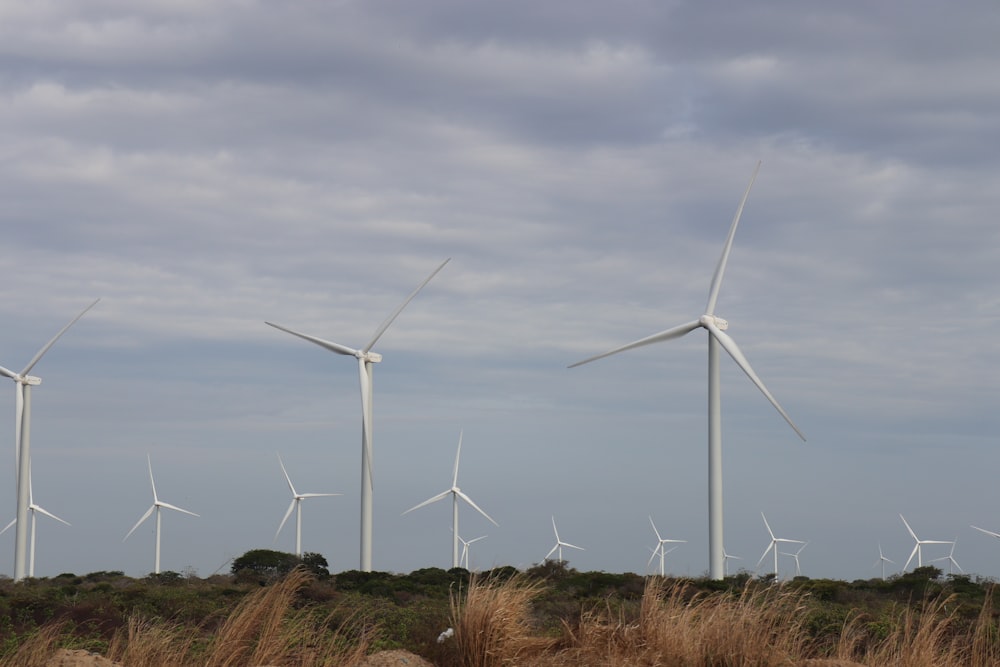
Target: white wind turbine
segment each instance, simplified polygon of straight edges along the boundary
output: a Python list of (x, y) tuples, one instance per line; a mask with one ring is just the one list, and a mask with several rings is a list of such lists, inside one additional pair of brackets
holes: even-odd
[(453, 556), (452, 567), (459, 567), (461, 560), (458, 545), (460, 540), (459, 533), (459, 521), (458, 510), (460, 498), (498, 527), (497, 523), (484, 511), (465, 493), (458, 487), (458, 477), (460, 457), (463, 435), (461, 430), (460, 434), (453, 472), (453, 484), (450, 488), (434, 496), (403, 512), (405, 514), (443, 499), (452, 495), (452, 510)]
[(950, 541), (928, 540), (923, 540), (919, 539), (904, 517), (900, 513), (900, 516), (907, 530), (915, 541), (915, 546), (903, 568), (904, 573), (909, 566), (915, 554), (918, 560), (918, 567), (922, 567), (922, 546), (928, 544), (954, 544)]
[[(70, 526), (69, 522), (51, 513), (35, 503), (33, 499), (33, 491), (29, 480), (29, 501), (30, 523), (30, 551), (28, 573), (28, 578), (33, 578), (35, 570), (36, 520), (36, 514), (40, 513), (64, 524)], [(18, 522), (16, 518), (6, 525), (0, 532), (1, 535)]]
[(481, 540), (485, 539), (488, 535), (484, 535), (467, 541), (459, 537), (463, 547), (459, 565), (467, 570), (471, 571), (470, 562), (470, 545)]
[(777, 410), (803, 441), (805, 437), (761, 381), (735, 342), (725, 331), (728, 327), (727, 321), (715, 315), (716, 304), (737, 226), (750, 191), (760, 166), (758, 162), (732, 222), (724, 247), (713, 277), (705, 313), (695, 320), (658, 333), (573, 364), (571, 368), (624, 351), (659, 342), (676, 339), (701, 327), (708, 331), (708, 367), (709, 423), (708, 427), (709, 471), (709, 524), (710, 578), (722, 579), (724, 574), (722, 477), (721, 409), (719, 358), (719, 346), (724, 349)]
[(359, 365), (360, 387), (362, 411), (362, 436), (360, 558), (360, 570), (367, 572), (372, 571), (373, 495), (373, 477), (372, 468), (373, 446), (373, 364), (382, 361), (382, 355), (371, 351), (372, 348), (404, 308), (420, 291), (450, 260), (450, 257), (440, 264), (390, 315), (378, 328), (373, 336), (364, 347), (356, 349), (295, 331), (270, 322), (265, 322), (270, 326), (308, 341), (335, 353), (357, 358)]
[(25, 563), (28, 553), (27, 535), (28, 527), (28, 514), (30, 505), (30, 409), (31, 387), (41, 384), (41, 379), (30, 375), (31, 370), (43, 356), (63, 334), (101, 299), (97, 299), (85, 308), (42, 347), (21, 371), (16, 373), (0, 365), (0, 374), (12, 379), (15, 383), (16, 392), (15, 401), (15, 468), (17, 472), (17, 491), (14, 572), (14, 582), (20, 581), (25, 575)]
[(665, 555), (677, 548), (677, 546), (665, 551), (665, 544), (673, 544), (677, 545), (688, 542), (686, 540), (668, 539), (663, 538), (659, 533), (657, 528), (650, 515), (649, 520), (658, 540), (658, 546), (652, 550), (654, 551), (647, 564), (647, 569), (656, 555), (660, 555), (660, 577), (665, 576)]
[(279, 454), (279, 463), (292, 495), (292, 500), (276, 532), (274, 540), (276, 541), (281, 530), (294, 510), (296, 514), (296, 556), (301, 557), (302, 553), (301, 539), (302, 533), (302, 516), (301, 504), (304, 499), (318, 497), (330, 497), (344, 495), (339, 493), (298, 493), (295, 489), (286, 470)]
[(888, 563), (897, 564), (889, 558), (885, 557), (880, 543), (878, 544), (879, 552), (879, 558), (873, 565), (873, 567), (878, 567), (881, 563), (881, 576), (882, 580), (885, 580), (885, 565), (888, 561)]
[(949, 554), (944, 557), (934, 559), (930, 562), (936, 562), (945, 560), (949, 560), (949, 575), (954, 575), (954, 569), (957, 568), (960, 572), (964, 573), (964, 571), (955, 559), (954, 556), (954, 552), (957, 540), (957, 539), (951, 542), (951, 548)]
[(159, 500), (156, 490), (151, 465), (151, 460), (148, 454), (147, 459), (153, 497), (153, 504), (141, 517), (123, 539), (123, 542), (147, 519), (155, 512), (155, 549), (154, 574), (160, 574), (161, 518), (161, 508), (170, 509), (197, 517), (200, 515), (187, 510)]
[(558, 551), (558, 561), (560, 564), (564, 562), (562, 554), (562, 548), (565, 547), (580, 550), (585, 550), (584, 548), (562, 541), (559, 536), (555, 521), (553, 515), (552, 520), (552, 525), (556, 539), (556, 543), (543, 560), (548, 560), (552, 554)]
[(795, 565), (795, 575), (800, 577), (801, 573), (801, 569), (800, 565), (799, 556), (804, 549), (808, 544), (808, 542), (803, 542), (799, 549), (793, 552), (781, 552), (781, 556), (782, 555), (788, 556), (794, 559)]
[(762, 517), (771, 539), (769, 545), (764, 552), (757, 564), (757, 568), (759, 568), (767, 554), (773, 551), (774, 572), (775, 580), (778, 578), (778, 544), (781, 543), (806, 545), (806, 542), (800, 540), (777, 538), (768, 523), (762, 511)]

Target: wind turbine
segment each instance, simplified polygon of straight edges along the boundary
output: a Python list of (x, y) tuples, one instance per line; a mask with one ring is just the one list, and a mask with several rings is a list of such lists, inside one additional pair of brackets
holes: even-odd
[(951, 542), (951, 548), (948, 556), (943, 557), (932, 560), (931, 562), (935, 562), (945, 560), (949, 560), (949, 575), (954, 575), (954, 569), (957, 568), (960, 572), (964, 573), (964, 571), (955, 559), (954, 556), (954, 552), (957, 540), (957, 539)]
[(778, 577), (778, 544), (782, 543), (806, 545), (806, 542), (800, 540), (777, 538), (768, 523), (762, 511), (762, 517), (771, 538), (770, 544), (765, 550), (757, 564), (758, 569), (769, 552), (773, 551), (774, 567), (774, 571), (775, 581)]
[(362, 413), (361, 515), (360, 542), (360, 570), (367, 572), (372, 571), (373, 495), (373, 477), (372, 468), (373, 446), (373, 364), (382, 361), (382, 355), (371, 351), (372, 348), (404, 308), (420, 291), (450, 260), (450, 257), (440, 264), (390, 315), (377, 329), (374, 335), (364, 347), (356, 349), (295, 331), (270, 322), (264, 322), (270, 326), (308, 341), (335, 353), (358, 358), (359, 368)]
[(716, 304), (737, 226), (750, 191), (760, 166), (758, 162), (732, 222), (721, 256), (715, 270), (705, 311), (698, 319), (669, 329), (573, 364), (571, 368), (621, 352), (651, 344), (678, 338), (701, 327), (708, 331), (708, 385), (709, 407), (708, 441), (709, 477), (709, 526), (710, 578), (719, 580), (724, 577), (722, 475), (721, 408), (719, 357), (719, 346), (724, 349), (777, 410), (803, 441), (805, 437), (761, 381), (735, 342), (725, 331), (729, 326), (727, 321), (715, 315)]
[(463, 434), (461, 430), (460, 434), (453, 472), (453, 483), (451, 488), (440, 493), (403, 512), (405, 514), (443, 499), (450, 495), (452, 496), (452, 510), (453, 522), (452, 526), (453, 538), (453, 562), (452, 567), (459, 567), (461, 560), (458, 545), (460, 540), (459, 533), (458, 513), (459, 499), (463, 500), (494, 524), (499, 525), (465, 493), (458, 487), (458, 477), (460, 456)]
[(460, 562), (460, 566), (465, 568), (467, 570), (471, 571), (470, 564), (470, 545), (481, 540), (485, 539), (488, 535), (484, 535), (467, 541), (459, 537), (459, 539), (463, 545), (463, 547)]
[(155, 551), (154, 574), (160, 574), (161, 518), (160, 511), (162, 507), (198, 517), (199, 515), (187, 510), (159, 500), (156, 492), (151, 465), (151, 460), (148, 454), (147, 459), (154, 502), (152, 506), (145, 512), (123, 539), (123, 542), (147, 519), (155, 512), (156, 517), (155, 538)]
[(552, 520), (552, 524), (556, 539), (556, 544), (548, 553), (543, 560), (548, 560), (553, 553), (558, 551), (558, 561), (560, 564), (564, 562), (562, 555), (562, 548), (565, 547), (580, 550), (585, 550), (584, 548), (562, 541), (559, 536), (555, 521), (553, 515)]
[(906, 571), (915, 554), (918, 560), (918, 567), (922, 567), (922, 546), (928, 544), (954, 544), (948, 541), (928, 540), (920, 540), (902, 515), (899, 516), (902, 520), (909, 533), (915, 540), (915, 546), (904, 566), (902, 571)]
[(724, 576), (727, 577), (729, 576), (728, 563), (730, 559), (742, 560), (742, 557), (737, 556), (729, 554), (723, 549), (724, 559)]
[(304, 499), (318, 497), (330, 497), (344, 495), (339, 493), (297, 493), (285, 468), (279, 454), (279, 463), (287, 483), (292, 493), (292, 500), (276, 532), (274, 540), (276, 541), (281, 530), (294, 510), (296, 514), (296, 556), (301, 557), (302, 555), (301, 539), (302, 527), (301, 504)]
[(686, 540), (668, 539), (662, 538), (651, 517), (648, 517), (658, 540), (658, 546), (653, 550), (653, 554), (647, 563), (647, 568), (658, 553), (660, 557), (660, 577), (665, 576), (665, 555), (677, 547), (665, 551), (665, 544), (673, 543), (674, 544), (686, 543)]
[(16, 373), (0, 365), (0, 374), (12, 379), (15, 383), (16, 392), (15, 401), (15, 467), (17, 471), (17, 491), (14, 572), (14, 582), (24, 579), (28, 546), (27, 542), (28, 516), (30, 505), (30, 409), (31, 387), (41, 384), (41, 378), (29, 375), (34, 366), (65, 332), (101, 299), (97, 299), (85, 308), (42, 347), (21, 371)]
[(788, 556), (793, 558), (795, 563), (795, 575), (800, 577), (801, 572), (799, 556), (804, 549), (808, 544), (808, 542), (804, 542), (795, 552), (781, 552), (781, 556), (782, 555)]
[(884, 556), (880, 542), (878, 546), (879, 550), (879, 558), (873, 565), (873, 567), (877, 567), (881, 563), (881, 576), (882, 580), (885, 580), (885, 563), (897, 564), (893, 561)]
[[(28, 578), (34, 578), (34, 574), (36, 535), (36, 514), (40, 513), (66, 525), (71, 526), (68, 522), (46, 510), (34, 502), (33, 497), (33, 493), (29, 478), (29, 501), (30, 523), (30, 550), (28, 574)], [(6, 525), (0, 532), (1, 535), (18, 522), (16, 518)]]

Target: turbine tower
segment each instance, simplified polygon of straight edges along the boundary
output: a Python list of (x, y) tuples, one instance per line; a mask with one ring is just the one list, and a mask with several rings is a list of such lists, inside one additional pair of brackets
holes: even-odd
[(775, 580), (778, 578), (778, 543), (799, 544), (804, 546), (806, 542), (800, 540), (777, 538), (768, 523), (762, 511), (762, 517), (771, 539), (769, 545), (764, 552), (757, 564), (758, 569), (769, 552), (773, 551), (774, 572)]
[(292, 500), (276, 532), (274, 540), (276, 541), (281, 530), (294, 510), (296, 514), (296, 556), (301, 558), (302, 554), (301, 538), (302, 534), (302, 525), (301, 504), (304, 499), (318, 497), (330, 497), (344, 495), (339, 493), (301, 493), (296, 492), (281, 458), (279, 453), (278, 457), (281, 468), (292, 495)]
[(621, 352), (651, 344), (678, 338), (701, 327), (708, 332), (708, 400), (709, 524), (710, 578), (718, 580), (724, 577), (721, 414), (719, 355), (720, 346), (726, 351), (804, 442), (805, 437), (761, 381), (735, 342), (725, 331), (729, 327), (728, 322), (715, 314), (716, 304), (739, 220), (760, 166), (758, 162), (732, 222), (724, 247), (712, 280), (705, 313), (695, 320), (669, 329), (573, 364), (571, 368)]
[(404, 308), (420, 291), (450, 260), (450, 257), (440, 264), (390, 315), (378, 328), (373, 336), (364, 347), (356, 349), (295, 331), (270, 322), (264, 322), (275, 328), (306, 340), (337, 354), (354, 357), (358, 360), (359, 368), (362, 415), (362, 435), (360, 549), (360, 570), (369, 573), (372, 569), (373, 495), (373, 475), (372, 471), (373, 441), (372, 431), (373, 423), (373, 364), (382, 361), (381, 354), (371, 352), (372, 348)]
[(199, 515), (192, 512), (159, 500), (157, 494), (151, 466), (151, 460), (148, 454), (147, 459), (153, 496), (153, 504), (141, 517), (123, 539), (123, 542), (147, 519), (155, 512), (155, 549), (154, 574), (160, 574), (161, 519), (161, 508), (165, 508), (198, 517)]
[(562, 554), (562, 548), (565, 547), (580, 550), (585, 550), (584, 548), (562, 541), (559, 536), (555, 521), (553, 515), (552, 520), (552, 525), (556, 539), (556, 543), (543, 560), (548, 560), (552, 554), (558, 551), (558, 561), (561, 565), (564, 562)]
[(463, 434), (461, 430), (460, 434), (453, 472), (453, 483), (451, 488), (440, 493), (403, 512), (405, 514), (443, 499), (450, 495), (452, 496), (452, 514), (453, 554), (452, 567), (460, 567), (461, 559), (458, 546), (460, 541), (459, 532), (458, 502), (460, 498), (476, 510), (496, 526), (499, 525), (465, 493), (458, 487), (458, 476), (460, 456)]
[(650, 515), (649, 520), (658, 540), (658, 545), (653, 549), (653, 553), (647, 564), (647, 570), (653, 559), (658, 555), (660, 556), (660, 577), (665, 576), (665, 555), (678, 547), (676, 546), (669, 550), (665, 550), (665, 545), (669, 543), (677, 545), (688, 542), (686, 540), (668, 539), (662, 538)]
[(903, 568), (904, 573), (909, 566), (915, 554), (918, 560), (918, 567), (922, 567), (922, 546), (928, 544), (954, 544), (950, 541), (928, 540), (920, 540), (903, 516), (899, 514), (909, 534), (915, 539), (915, 546)]
[(85, 308), (42, 347), (21, 371), (16, 373), (0, 365), (0, 374), (12, 379), (15, 383), (15, 468), (17, 472), (17, 490), (14, 571), (14, 582), (24, 579), (28, 547), (27, 543), (28, 515), (30, 504), (30, 407), (31, 387), (41, 384), (41, 379), (30, 375), (32, 369), (42, 357), (64, 333), (101, 299), (97, 299)]

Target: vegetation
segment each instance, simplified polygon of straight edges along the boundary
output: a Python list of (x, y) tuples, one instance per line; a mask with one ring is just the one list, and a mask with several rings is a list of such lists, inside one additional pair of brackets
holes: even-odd
[(349, 571), (330, 576), (321, 555), (298, 559), (291, 555), (257, 549), (234, 561), (232, 574), (201, 579), (169, 572), (133, 580), (119, 572), (97, 572), (82, 576), (70, 574), (18, 583), (0, 580), (0, 667), (43, 665), (58, 648), (83, 648), (129, 666), (256, 665), (347, 665), (359, 663), (367, 652), (392, 648), (409, 650), (442, 667), (512, 665), (567, 665), (796, 665), (810, 659), (852, 660), (865, 665), (976, 667), (1000, 664), (1000, 630), (991, 581), (945, 575), (931, 566), (887, 580), (834, 581), (800, 578), (778, 584), (743, 572), (722, 582), (579, 571), (550, 561), (521, 572), (507, 566), (474, 576), (463, 569), (425, 568), (408, 574)]

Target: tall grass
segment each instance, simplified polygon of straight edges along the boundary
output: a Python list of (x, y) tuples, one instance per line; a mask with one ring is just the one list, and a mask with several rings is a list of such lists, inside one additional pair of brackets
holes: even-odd
[[(373, 637), (373, 632), (350, 617), (346, 623), (335, 624), (331, 613), (320, 614), (312, 607), (296, 608), (297, 594), (313, 577), (307, 570), (297, 569), (277, 583), (246, 596), (213, 634), (196, 627), (157, 619), (145, 619), (135, 615), (116, 632), (109, 643), (106, 657), (119, 664), (134, 667), (242, 667), (250, 665), (268, 665), (278, 667), (346, 667), (360, 663), (364, 659)], [(0, 662), (0, 667), (45, 667), (65, 639), (65, 628), (58, 623), (45, 626), (19, 646), (16, 652)]]
[(467, 590), (452, 597), (452, 622), (455, 629), (454, 653), (446, 664), (468, 667), (496, 667), (502, 665), (531, 665), (539, 667), (597, 666), (618, 667), (773, 667), (795, 665), (864, 665), (868, 667), (983, 667), (1000, 665), (1000, 643), (990, 595), (976, 620), (959, 622), (953, 598), (931, 599), (895, 610), (876, 623), (857, 613), (844, 626), (839, 637), (817, 637), (809, 630), (808, 619), (820, 606), (806, 594), (780, 586), (762, 586), (752, 582), (740, 592), (691, 593), (683, 583), (670, 583), (656, 577), (650, 579), (642, 599), (634, 608), (606, 606), (584, 612), (576, 622), (564, 621), (561, 638), (541, 638), (533, 625), (532, 602), (545, 591), (540, 583), (518, 578), (505, 582), (471, 579)]

